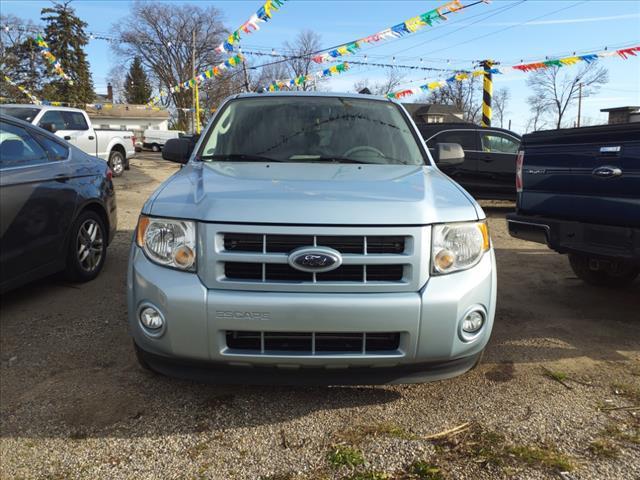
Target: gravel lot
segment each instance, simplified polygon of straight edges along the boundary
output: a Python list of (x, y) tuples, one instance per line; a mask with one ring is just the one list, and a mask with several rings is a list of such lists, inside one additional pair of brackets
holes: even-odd
[[(196, 384), (149, 374), (138, 368), (126, 327), (125, 273), (132, 232), (142, 204), (153, 188), (178, 168), (147, 152), (132, 162), (132, 169), (117, 180), (120, 227), (101, 276), (89, 285), (69, 285), (53, 277), (9, 293), (1, 299), (0, 338), (0, 478), (113, 478), (319, 479), (323, 478), (384, 479), (495, 479), (640, 479), (640, 281), (626, 291), (602, 290), (584, 286), (572, 273), (565, 258), (539, 245), (510, 238), (503, 218), (514, 206), (508, 203), (485, 203), (497, 255), (499, 284), (498, 307), (494, 332), (483, 363), (475, 370), (457, 379), (422, 385), (339, 388), (229, 387)], [(462, 425), (459, 431), (435, 438), (427, 437)]]

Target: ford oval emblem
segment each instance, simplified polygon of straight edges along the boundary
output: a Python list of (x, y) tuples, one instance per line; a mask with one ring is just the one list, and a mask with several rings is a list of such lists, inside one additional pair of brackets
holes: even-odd
[(342, 258), (339, 252), (333, 249), (326, 247), (302, 247), (291, 252), (288, 258), (288, 262), (290, 266), (298, 270), (306, 272), (312, 272), (319, 273), (331, 271), (339, 267), (342, 263)]

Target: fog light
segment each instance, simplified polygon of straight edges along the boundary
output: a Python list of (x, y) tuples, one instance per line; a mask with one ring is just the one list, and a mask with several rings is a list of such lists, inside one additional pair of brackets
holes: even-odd
[(462, 328), (464, 332), (473, 334), (477, 332), (482, 326), (484, 322), (484, 315), (479, 311), (475, 310), (468, 313), (464, 318)]
[(159, 311), (152, 307), (148, 306), (141, 310), (139, 316), (141, 324), (146, 328), (153, 331), (157, 331), (161, 329), (164, 325), (164, 320), (162, 316)]
[(484, 308), (480, 304), (469, 309), (462, 319), (461, 323), (459, 325), (459, 335), (462, 340), (468, 342), (474, 340), (480, 333), (486, 321), (486, 314)]

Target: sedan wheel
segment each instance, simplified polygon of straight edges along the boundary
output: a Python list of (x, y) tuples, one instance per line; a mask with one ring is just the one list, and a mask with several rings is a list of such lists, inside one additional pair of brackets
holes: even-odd
[(121, 152), (116, 151), (112, 151), (109, 157), (109, 166), (112, 170), (113, 176), (117, 177), (121, 176), (124, 170), (124, 157)]
[(107, 255), (107, 231), (102, 218), (95, 211), (85, 210), (79, 216), (73, 224), (68, 245), (65, 273), (66, 278), (74, 282), (86, 282), (95, 279), (102, 269)]
[(78, 232), (77, 239), (77, 254), (78, 262), (83, 270), (88, 273), (93, 273), (100, 264), (102, 259), (104, 238), (102, 234), (101, 227), (95, 219), (87, 219), (81, 226)]

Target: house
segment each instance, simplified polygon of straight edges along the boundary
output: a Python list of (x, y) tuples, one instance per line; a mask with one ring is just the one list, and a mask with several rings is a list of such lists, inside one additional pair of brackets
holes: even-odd
[(113, 88), (109, 82), (106, 94), (96, 94), (94, 104), (86, 104), (86, 111), (92, 122), (97, 128), (127, 130), (133, 131), (137, 136), (142, 137), (142, 132), (147, 129), (156, 130), (168, 130), (169, 111), (158, 108), (152, 108), (146, 105), (141, 105), (121, 103), (113, 103)]
[(619, 107), (603, 109), (599, 110), (602, 112), (608, 113), (608, 124), (615, 124), (636, 122), (640, 122), (640, 106), (626, 106), (624, 107)]
[(440, 104), (412, 103), (404, 103), (403, 105), (412, 117), (416, 123), (468, 123), (463, 120), (463, 113), (456, 106)]
[(166, 109), (151, 108), (145, 105), (104, 103), (95, 103), (86, 105), (86, 111), (92, 122), (98, 128), (110, 129), (131, 130), (137, 132), (141, 132), (147, 129), (156, 130), (168, 130), (169, 113)]

